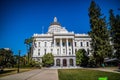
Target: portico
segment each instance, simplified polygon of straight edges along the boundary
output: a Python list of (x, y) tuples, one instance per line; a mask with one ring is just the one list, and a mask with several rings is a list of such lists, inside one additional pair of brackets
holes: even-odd
[(73, 37), (75, 36), (72, 36), (72, 38), (67, 36), (66, 38), (60, 38), (60, 36), (55, 36), (54, 39), (54, 49), (56, 50), (57, 48), (57, 53), (54, 59), (54, 66), (65, 67), (75, 66), (76, 62), (73, 62), (77, 60), (75, 60), (76, 58), (75, 59), (75, 54), (74, 50), (75, 52), (74, 45), (74, 38)]

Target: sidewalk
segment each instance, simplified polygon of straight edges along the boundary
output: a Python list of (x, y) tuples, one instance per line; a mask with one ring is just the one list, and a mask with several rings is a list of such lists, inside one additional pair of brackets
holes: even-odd
[(34, 70), (26, 72), (16, 74), (7, 76), (5, 77), (0, 78), (0, 80), (58, 80), (58, 76), (57, 69), (37, 69), (35, 70)]

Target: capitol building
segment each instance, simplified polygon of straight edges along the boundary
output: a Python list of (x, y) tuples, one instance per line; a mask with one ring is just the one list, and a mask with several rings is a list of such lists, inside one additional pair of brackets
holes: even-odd
[(55, 16), (53, 21), (50, 25), (48, 29), (48, 32), (44, 34), (34, 34), (33, 37), (35, 41), (33, 44), (33, 50), (32, 59), (36, 61), (42, 62), (42, 58), (44, 54), (51, 53), (54, 55), (54, 66), (63, 67), (72, 67), (76, 66), (76, 57), (75, 52), (79, 50), (80, 49), (85, 49), (87, 53), (86, 53), (89, 57), (90, 53), (89, 54), (90, 46), (90, 42), (91, 38), (87, 35), (89, 34), (76, 34), (73, 32), (69, 32), (64, 26), (63, 28), (59, 22), (58, 22), (56, 17)]

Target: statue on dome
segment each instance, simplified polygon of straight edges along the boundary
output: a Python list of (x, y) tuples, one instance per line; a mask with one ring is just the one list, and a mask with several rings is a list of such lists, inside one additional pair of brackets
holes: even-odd
[(57, 18), (55, 16), (54, 18), (54, 22), (57, 22)]

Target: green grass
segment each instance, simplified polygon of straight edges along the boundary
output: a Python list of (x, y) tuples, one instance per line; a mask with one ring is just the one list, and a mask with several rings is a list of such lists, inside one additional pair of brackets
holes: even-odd
[(59, 80), (98, 80), (98, 78), (103, 77), (107, 77), (108, 79), (109, 80), (120, 80), (120, 74), (118, 73), (107, 72), (94, 70), (84, 69), (59, 69), (58, 72)]

